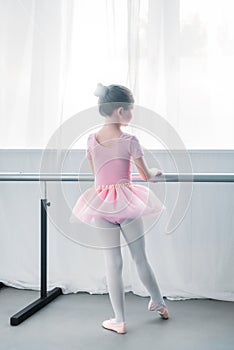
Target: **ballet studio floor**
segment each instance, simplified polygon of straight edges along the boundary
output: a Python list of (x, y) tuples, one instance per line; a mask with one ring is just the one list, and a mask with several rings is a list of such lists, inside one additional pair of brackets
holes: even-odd
[(170, 319), (164, 320), (154, 312), (147, 311), (148, 297), (139, 297), (130, 292), (125, 294), (126, 304), (127, 333), (122, 335), (105, 329), (101, 327), (102, 321), (113, 316), (108, 294), (98, 295), (84, 292), (62, 295), (58, 297), (44, 308), (17, 326), (10, 326), (10, 317), (38, 298), (39, 292), (17, 289), (9, 287), (3, 287), (0, 291), (0, 350), (51, 350), (100, 349), (104, 350), (137, 349), (149, 350), (153, 349), (208, 350), (234, 350), (234, 302), (229, 302), (206, 299), (196, 299), (181, 301), (175, 301), (165, 300), (168, 306), (170, 314)]

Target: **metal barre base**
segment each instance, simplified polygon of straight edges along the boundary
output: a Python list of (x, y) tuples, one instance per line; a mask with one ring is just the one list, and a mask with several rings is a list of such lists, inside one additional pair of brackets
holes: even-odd
[(57, 297), (62, 294), (62, 289), (58, 287), (57, 287), (52, 290), (48, 292), (46, 297), (40, 298), (33, 302), (17, 313), (10, 318), (10, 322), (11, 326), (18, 325), (25, 320), (48, 304), (48, 303), (52, 301)]
[(5, 286), (1, 281), (0, 284), (0, 288), (4, 287)]

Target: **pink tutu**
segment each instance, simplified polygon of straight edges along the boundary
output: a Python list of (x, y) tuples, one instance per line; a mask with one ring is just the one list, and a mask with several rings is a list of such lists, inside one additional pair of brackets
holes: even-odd
[(72, 210), (72, 213), (69, 220), (71, 224), (79, 221), (79, 220), (85, 223), (89, 223), (96, 217), (103, 218), (115, 224), (121, 224), (125, 219), (138, 217), (144, 215), (158, 215), (166, 208), (157, 197), (152, 190), (145, 186), (134, 184), (131, 182), (126, 183), (122, 183), (94, 186), (86, 190), (78, 199)]

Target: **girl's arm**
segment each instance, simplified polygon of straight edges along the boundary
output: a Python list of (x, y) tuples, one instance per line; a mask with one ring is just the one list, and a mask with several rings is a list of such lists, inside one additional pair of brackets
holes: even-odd
[(143, 180), (147, 181), (150, 179), (152, 179), (156, 177), (154, 176), (162, 175), (162, 171), (160, 169), (154, 168), (148, 168), (148, 167), (144, 159), (144, 157), (141, 157), (134, 159), (134, 161), (139, 173)]

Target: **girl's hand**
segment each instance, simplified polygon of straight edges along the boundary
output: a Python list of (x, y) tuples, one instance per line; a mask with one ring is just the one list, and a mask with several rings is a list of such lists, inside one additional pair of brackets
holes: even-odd
[(162, 173), (161, 169), (154, 168), (150, 168), (152, 169), (149, 169), (150, 179), (156, 178), (155, 177), (155, 176), (159, 176), (163, 174)]

